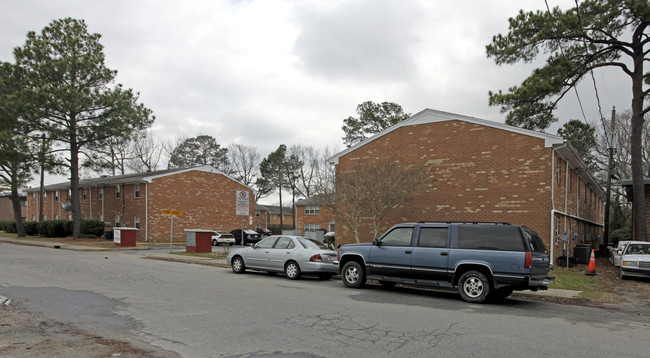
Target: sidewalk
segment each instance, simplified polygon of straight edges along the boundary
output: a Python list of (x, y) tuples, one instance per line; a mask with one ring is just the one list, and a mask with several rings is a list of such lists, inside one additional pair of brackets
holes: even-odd
[[(123, 247), (101, 248), (89, 246), (72, 245), (60, 243), (23, 239), (0, 238), (0, 242), (22, 245), (36, 246), (79, 251), (101, 251), (140, 250), (148, 250), (148, 247)], [(155, 254), (148, 254), (142, 257), (148, 259), (177, 262), (227, 268), (230, 268), (225, 259), (216, 259), (197, 256), (189, 256), (165, 253), (167, 254), (157, 253)], [(552, 297), (573, 299), (578, 297), (581, 291), (554, 289), (551, 288), (547, 290), (533, 291), (517, 291), (512, 294), (516, 296), (541, 297)]]

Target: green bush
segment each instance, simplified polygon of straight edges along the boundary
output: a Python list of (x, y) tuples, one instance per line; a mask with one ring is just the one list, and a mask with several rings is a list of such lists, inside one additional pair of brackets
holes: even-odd
[(1, 230), (7, 233), (17, 233), (16, 225), (15, 221), (4, 221), (0, 222), (0, 230)]
[(97, 220), (83, 220), (81, 227), (81, 233), (89, 237), (102, 237), (104, 234), (104, 222)]
[(616, 243), (620, 242), (618, 241), (623, 241), (632, 240), (632, 232), (630, 227), (626, 227), (618, 229), (617, 229), (613, 231), (609, 234), (609, 242)]
[(63, 220), (51, 220), (49, 221), (43, 221), (38, 223), (38, 235), (46, 237), (64, 237), (72, 235), (72, 230), (71, 221)]
[(38, 223), (36, 222), (25, 222), (24, 225), (26, 235), (31, 236), (37, 236), (38, 234)]

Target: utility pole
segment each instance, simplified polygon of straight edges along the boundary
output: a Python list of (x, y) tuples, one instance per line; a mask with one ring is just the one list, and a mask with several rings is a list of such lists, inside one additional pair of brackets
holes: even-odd
[(46, 146), (47, 148), (46, 141), (46, 135), (42, 134), (41, 150), (39, 153), (40, 175), (39, 201), (38, 210), (38, 217), (37, 221), (39, 222), (43, 221), (43, 216), (44, 194), (44, 178), (45, 166)]
[(609, 147), (609, 155), (607, 175), (606, 198), (604, 224), (604, 230), (603, 237), (605, 249), (607, 247), (609, 239), (610, 219), (611, 195), (612, 169), (613, 163), (613, 159), (615, 148), (614, 144), (615, 118), (615, 107), (613, 107), (611, 120), (610, 127), (610, 131), (608, 143)]

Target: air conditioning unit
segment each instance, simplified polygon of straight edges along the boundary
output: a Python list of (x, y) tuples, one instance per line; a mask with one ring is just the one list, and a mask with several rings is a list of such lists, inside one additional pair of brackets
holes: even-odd
[(64, 210), (71, 210), (71, 208), (72, 204), (70, 203), (61, 203), (61, 208)]

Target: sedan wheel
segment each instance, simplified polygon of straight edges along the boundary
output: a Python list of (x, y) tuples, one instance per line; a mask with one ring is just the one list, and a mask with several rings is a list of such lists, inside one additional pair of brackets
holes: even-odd
[(232, 259), (232, 270), (236, 273), (242, 273), (246, 271), (245, 265), (243, 259), (239, 256), (237, 256)]
[(290, 279), (294, 280), (300, 278), (301, 272), (299, 265), (295, 262), (291, 261), (285, 265), (285, 273), (287, 278)]

